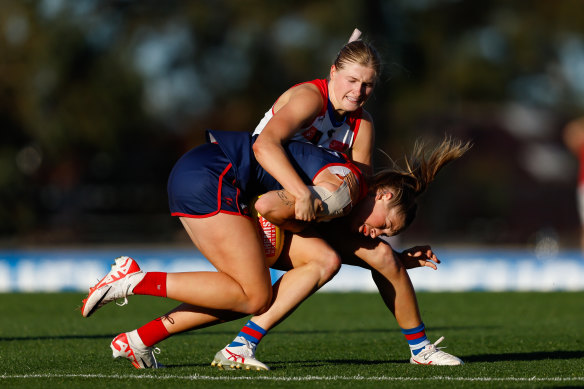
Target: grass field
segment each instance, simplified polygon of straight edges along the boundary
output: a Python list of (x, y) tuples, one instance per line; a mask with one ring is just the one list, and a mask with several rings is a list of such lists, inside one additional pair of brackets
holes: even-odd
[(143, 296), (133, 296), (127, 306), (107, 305), (89, 319), (82, 318), (78, 309), (83, 296), (78, 293), (43, 294), (0, 294), (0, 387), (33, 387), (40, 388), (63, 387), (107, 388), (165, 387), (227, 387), (322, 388), (423, 387), (440, 385), (446, 387), (584, 387), (584, 293), (477, 293), (419, 293), (419, 300), (428, 335), (433, 342), (442, 335), (448, 351), (462, 358), (467, 364), (459, 367), (414, 366), (407, 363), (409, 350), (394, 320), (376, 294), (360, 293), (317, 294), (300, 307), (293, 315), (264, 338), (258, 352), (258, 358), (272, 367), (269, 372), (220, 371), (209, 366), (214, 353), (229, 342), (243, 324), (242, 320), (176, 336), (161, 343), (158, 359), (167, 369), (137, 371), (125, 360), (112, 360), (109, 345), (110, 340), (120, 332), (133, 329), (174, 306), (173, 301)]

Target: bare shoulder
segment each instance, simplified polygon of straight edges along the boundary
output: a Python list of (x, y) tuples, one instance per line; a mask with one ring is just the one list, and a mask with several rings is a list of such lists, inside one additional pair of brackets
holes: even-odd
[(289, 89), (280, 96), (274, 107), (276, 113), (281, 108), (291, 102), (294, 104), (317, 107), (319, 111), (323, 104), (319, 89), (311, 83), (303, 83)]

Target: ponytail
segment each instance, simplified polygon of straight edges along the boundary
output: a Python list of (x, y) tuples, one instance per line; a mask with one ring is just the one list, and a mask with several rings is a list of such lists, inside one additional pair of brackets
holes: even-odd
[(394, 194), (393, 206), (401, 206), (406, 214), (406, 226), (414, 220), (417, 209), (416, 198), (423, 193), (434, 179), (440, 170), (449, 163), (461, 157), (472, 147), (471, 143), (453, 139), (447, 135), (442, 142), (432, 149), (428, 149), (427, 145), (421, 141), (416, 141), (411, 157), (405, 157), (405, 168), (394, 162), (392, 167), (378, 172), (371, 177), (369, 188), (375, 193), (380, 190), (392, 190)]

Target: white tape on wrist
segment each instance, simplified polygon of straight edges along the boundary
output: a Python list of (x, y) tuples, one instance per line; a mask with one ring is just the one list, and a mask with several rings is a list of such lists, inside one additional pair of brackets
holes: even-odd
[(351, 199), (349, 187), (347, 182), (343, 182), (336, 191), (332, 192), (320, 186), (309, 186), (309, 189), (315, 197), (321, 200), (324, 209), (317, 214), (317, 221), (325, 221), (342, 216), (344, 216), (344, 209), (351, 204)]

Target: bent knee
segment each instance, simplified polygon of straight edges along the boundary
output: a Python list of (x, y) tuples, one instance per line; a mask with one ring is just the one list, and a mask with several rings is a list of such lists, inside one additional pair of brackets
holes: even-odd
[(387, 275), (390, 274), (397, 274), (401, 270), (402, 266), (401, 262), (392, 249), (389, 245), (382, 242), (379, 242), (375, 249), (368, 254), (367, 263), (375, 270)]
[(320, 277), (322, 281), (327, 281), (334, 277), (341, 267), (342, 261), (340, 257), (337, 252), (333, 250), (329, 250), (318, 258), (315, 262), (317, 263), (320, 269)]
[(270, 284), (270, 288), (263, 290), (259, 290), (251, 292), (246, 295), (246, 301), (242, 313), (247, 314), (260, 314), (264, 312), (268, 309), (271, 304), (272, 296), (272, 290)]

